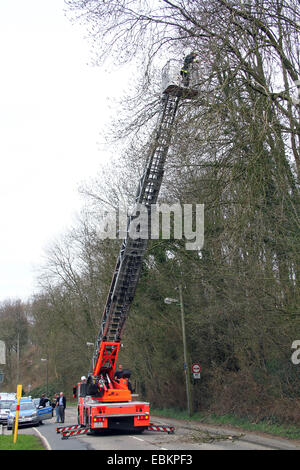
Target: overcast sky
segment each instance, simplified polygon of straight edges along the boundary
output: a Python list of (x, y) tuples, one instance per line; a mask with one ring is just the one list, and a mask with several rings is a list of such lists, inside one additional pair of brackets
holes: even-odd
[(64, 0), (1, 0), (0, 5), (0, 163), (0, 216), (1, 220), (0, 241), (0, 300), (19, 297), (25, 300), (35, 291), (35, 268), (40, 265), (45, 248), (53, 238), (70, 226), (82, 202), (78, 193), (78, 186), (84, 180), (94, 176), (101, 165), (105, 164), (109, 157), (101, 145), (101, 130), (112, 112), (109, 108), (110, 99), (120, 87), (120, 75), (108, 73), (106, 67), (91, 67), (90, 43), (84, 38), (85, 30), (71, 24), (64, 14)]

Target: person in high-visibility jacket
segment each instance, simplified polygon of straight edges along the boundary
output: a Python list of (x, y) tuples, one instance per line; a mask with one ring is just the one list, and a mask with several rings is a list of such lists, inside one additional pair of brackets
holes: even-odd
[(189, 86), (189, 82), (190, 76), (189, 69), (191, 65), (192, 64), (198, 62), (198, 52), (194, 51), (193, 51), (185, 57), (183, 66), (180, 71), (180, 73), (183, 78), (183, 82), (184, 86)]

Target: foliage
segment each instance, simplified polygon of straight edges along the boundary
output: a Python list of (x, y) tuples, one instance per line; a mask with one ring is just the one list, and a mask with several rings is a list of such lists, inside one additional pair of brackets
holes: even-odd
[[(300, 423), (299, 405), (298, 368), (290, 362), (291, 346), (299, 330), (300, 195), (299, 190), (299, 105), (295, 102), (299, 65), (299, 10), (296, 1), (274, 0), (248, 2), (225, 0), (142, 1), (100, 2), (93, 0), (66, 1), (74, 18), (77, 14), (92, 33), (100, 63), (108, 55), (118, 63), (127, 63), (139, 72), (134, 96), (128, 93), (109, 137), (124, 152), (81, 190), (87, 202), (79, 221), (50, 248), (39, 278), (41, 288), (28, 307), (33, 320), (29, 339), (37, 348), (35, 357), (47, 356), (50, 381), (69, 391), (82, 374), (87, 374), (92, 353), (86, 343), (95, 341), (120, 245), (120, 240), (100, 239), (98, 229), (103, 209), (134, 201), (134, 189), (152, 143), (152, 131), (159, 105), (158, 74), (165, 59), (195, 49), (199, 51), (199, 93), (196, 100), (181, 100), (171, 140), (160, 201), (168, 203), (205, 204), (205, 243), (200, 252), (186, 250), (184, 240), (150, 240), (135, 298), (126, 325), (119, 359), (133, 371), (133, 381), (139, 394), (158, 407), (185, 408), (186, 402), (180, 312), (178, 305), (164, 305), (164, 297), (178, 298), (178, 284), (182, 285), (190, 368), (192, 362), (201, 362), (203, 369), (201, 381), (194, 390), (194, 409), (225, 415), (245, 416), (252, 421), (268, 419)], [(10, 337), (10, 320), (5, 316), (7, 337)]]
[(187, 412), (179, 412), (175, 409), (153, 409), (153, 415), (184, 420), (192, 422), (195, 421), (200, 422), (204, 424), (228, 426), (232, 427), (233, 426), (238, 429), (247, 431), (268, 433), (266, 434), (298, 440), (300, 436), (299, 427), (294, 425), (290, 426), (284, 426), (277, 422), (276, 419), (268, 419), (257, 422), (252, 422), (245, 418), (239, 418), (230, 414), (219, 416), (215, 414), (200, 413), (196, 413), (191, 417), (189, 417)]

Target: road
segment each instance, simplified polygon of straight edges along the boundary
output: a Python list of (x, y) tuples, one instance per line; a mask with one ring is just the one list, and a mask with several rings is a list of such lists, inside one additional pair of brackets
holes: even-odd
[[(101, 435), (87, 434), (66, 439), (62, 439), (60, 435), (56, 433), (56, 423), (55, 418), (44, 422), (42, 426), (35, 428), (19, 429), (21, 433), (34, 433), (43, 439), (45, 447), (49, 450), (90, 450), (115, 451), (133, 451), (138, 452), (147, 451), (158, 453), (168, 451), (175, 454), (179, 451), (185, 454), (189, 451), (210, 450), (273, 450), (277, 449), (290, 450), (300, 450), (300, 443), (285, 439), (275, 438), (251, 433), (239, 432), (235, 430), (169, 419), (156, 418), (152, 417), (151, 421), (160, 424), (174, 425), (176, 429), (174, 434), (169, 434), (164, 432), (146, 431), (142, 434), (124, 433), (113, 433), (106, 432)], [(77, 420), (77, 414), (76, 407), (70, 407), (66, 409), (65, 426), (76, 424)]]

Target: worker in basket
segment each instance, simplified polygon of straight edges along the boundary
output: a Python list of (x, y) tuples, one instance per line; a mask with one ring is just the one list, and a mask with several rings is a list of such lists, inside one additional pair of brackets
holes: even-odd
[(198, 58), (199, 54), (197, 51), (193, 51), (185, 57), (183, 67), (181, 68), (180, 73), (183, 79), (183, 84), (188, 87), (189, 86), (190, 76), (190, 70), (189, 70), (192, 64), (195, 63), (199, 62)]

